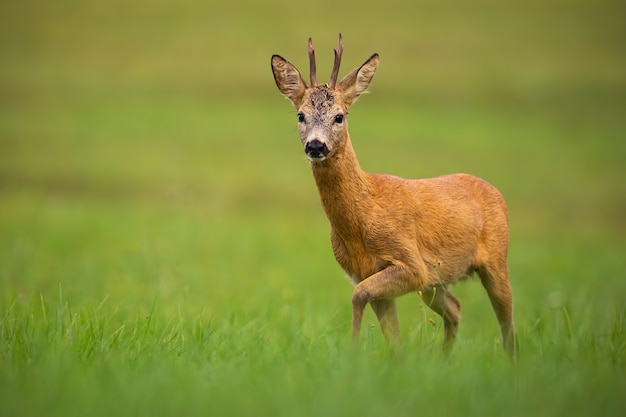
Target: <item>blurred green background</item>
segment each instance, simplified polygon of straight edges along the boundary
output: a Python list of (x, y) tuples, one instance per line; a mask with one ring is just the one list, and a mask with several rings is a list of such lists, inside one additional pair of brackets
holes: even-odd
[[(180, 216), (195, 215), (198, 225), (238, 223), (244, 217), (256, 225), (270, 218), (279, 227), (312, 225), (309, 238), (325, 240), (327, 228), (298, 140), (291, 105), (280, 97), (274, 85), (269, 65), (270, 54), (280, 53), (307, 73), (306, 38), (312, 36), (316, 45), (320, 78), (330, 66), (338, 32), (344, 33), (346, 49), (342, 74), (363, 62), (373, 51), (381, 54), (381, 64), (370, 92), (351, 111), (351, 134), (364, 169), (417, 178), (464, 171), (486, 178), (501, 189), (510, 205), (513, 234), (512, 256), (524, 256), (514, 243), (518, 239), (557, 253), (572, 236), (594, 248), (593, 239), (624, 245), (626, 188), (623, 183), (626, 152), (626, 59), (621, 1), (554, 1), (486, 2), (393, 1), (384, 3), (320, 2), (302, 7), (290, 2), (111, 1), (3, 2), (0, 8), (0, 189), (5, 257), (20, 243), (18, 221), (25, 221), (41, 238), (52, 239), (39, 255), (58, 249), (54, 242), (70, 232), (56, 222), (68, 209), (85, 246), (99, 235), (88, 230), (101, 224), (104, 233), (130, 234), (125, 223), (150, 222), (144, 218), (170, 210)], [(215, 245), (239, 247), (250, 237), (241, 227), (225, 240), (215, 240)], [(116, 209), (133, 210), (138, 220), (103, 218)], [(6, 271), (1, 278), (8, 287), (22, 286), (23, 278)], [(593, 251), (586, 259), (597, 265)]]
[[(165, 318), (251, 321), (263, 310), (271, 318), (270, 327), (295, 314), (306, 332), (337, 328), (338, 339), (348, 335), (351, 289), (331, 254), (327, 225), (297, 134), (294, 109), (277, 92), (270, 69), (270, 55), (277, 53), (294, 63), (308, 80), (307, 37), (312, 37), (316, 48), (319, 80), (329, 76), (339, 31), (346, 42), (340, 77), (378, 51), (382, 60), (369, 92), (350, 110), (350, 133), (363, 169), (415, 178), (463, 171), (485, 178), (500, 189), (509, 203), (511, 222), (510, 264), (518, 329), (532, 333), (548, 312), (566, 307), (574, 323), (590, 330), (626, 309), (626, 166), (626, 7), (622, 1), (360, 1), (299, 3), (286, 1), (164, 1), (28, 0), (0, 2), (0, 305), (5, 318), (17, 307), (69, 302), (76, 308), (95, 309), (121, 323), (156, 310)], [(465, 307), (459, 348), (491, 343), (498, 329), (480, 284), (461, 284), (456, 292)], [(400, 301), (402, 330), (410, 334), (415, 319), (416, 299)], [(522, 337), (520, 350), (530, 356), (538, 344)], [(623, 371), (623, 332), (619, 326), (617, 354)], [(7, 347), (1, 357), (7, 367), (12, 358)], [(568, 391), (561, 404), (565, 407), (576, 391)], [(4, 375), (4, 389), (18, 377)], [(614, 386), (610, 378), (599, 377), (605, 386)]]

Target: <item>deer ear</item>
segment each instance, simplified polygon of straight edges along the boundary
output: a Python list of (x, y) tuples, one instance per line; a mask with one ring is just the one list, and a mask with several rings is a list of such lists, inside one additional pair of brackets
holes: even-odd
[(281, 93), (290, 100), (295, 107), (299, 108), (307, 86), (296, 67), (280, 56), (278, 55), (273, 55), (271, 61), (272, 70), (276, 84)]
[(337, 89), (346, 94), (351, 104), (358, 99), (360, 95), (366, 91), (375, 73), (379, 60), (379, 54), (373, 54), (365, 63), (348, 74), (339, 82)]

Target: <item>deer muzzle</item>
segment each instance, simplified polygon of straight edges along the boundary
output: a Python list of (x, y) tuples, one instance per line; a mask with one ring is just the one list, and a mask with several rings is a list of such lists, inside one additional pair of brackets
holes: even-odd
[(329, 153), (329, 149), (325, 143), (317, 139), (312, 139), (314, 140), (307, 141), (305, 145), (305, 152), (309, 160), (313, 162), (321, 162), (326, 158)]

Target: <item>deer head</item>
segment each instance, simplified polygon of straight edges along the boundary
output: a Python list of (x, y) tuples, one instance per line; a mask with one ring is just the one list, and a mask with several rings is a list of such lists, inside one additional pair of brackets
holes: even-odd
[(310, 63), (310, 87), (306, 84), (296, 67), (279, 55), (273, 55), (271, 61), (272, 69), (276, 83), (281, 93), (292, 102), (297, 111), (299, 133), (306, 155), (311, 162), (318, 163), (330, 158), (340, 150), (348, 137), (347, 117), (349, 108), (367, 89), (375, 73), (379, 60), (378, 54), (373, 54), (365, 63), (348, 74), (337, 83), (338, 75), (343, 48), (343, 41), (340, 33), (338, 50), (335, 50), (335, 60), (329, 84), (318, 85), (316, 79), (316, 72), (315, 55), (311, 38), (308, 42), (308, 47)]

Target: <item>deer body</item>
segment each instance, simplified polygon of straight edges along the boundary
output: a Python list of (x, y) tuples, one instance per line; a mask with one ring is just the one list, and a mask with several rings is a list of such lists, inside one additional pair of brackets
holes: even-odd
[(278, 55), (272, 56), (272, 67), (277, 85), (282, 93), (291, 100), (298, 111), (300, 137), (309, 160), (324, 210), (330, 222), (332, 247), (336, 260), (354, 283), (352, 330), (353, 339), (358, 341), (364, 309), (369, 302), (378, 318), (388, 343), (397, 344), (399, 327), (394, 298), (413, 291), (420, 292), (426, 304), (444, 318), (444, 347), (452, 347), (460, 318), (460, 303), (449, 291), (450, 285), (476, 272), (487, 291), (501, 328), (504, 348), (512, 355), (514, 344), (512, 321), (512, 298), (507, 270), (508, 218), (506, 203), (497, 189), (479, 178), (464, 173), (428, 179), (413, 180), (387, 175), (367, 173), (361, 169), (349, 137), (346, 118), (350, 105), (365, 91), (373, 76), (379, 59), (377, 53), (337, 83), (337, 76), (342, 49), (341, 36), (339, 52), (335, 51), (335, 67), (328, 85), (316, 85), (314, 53), (309, 39), (309, 55), (311, 59), (311, 87), (307, 86), (295, 67)]

